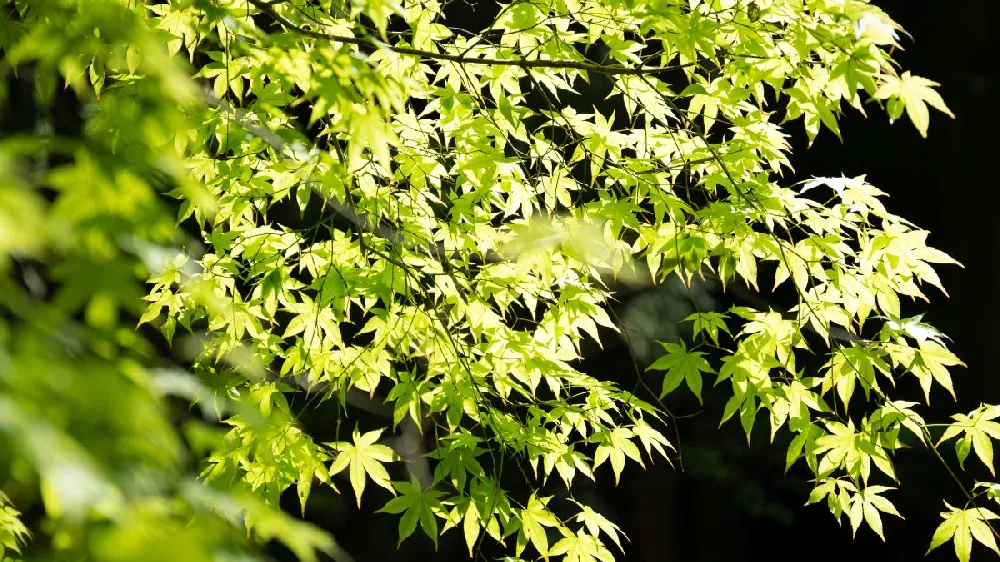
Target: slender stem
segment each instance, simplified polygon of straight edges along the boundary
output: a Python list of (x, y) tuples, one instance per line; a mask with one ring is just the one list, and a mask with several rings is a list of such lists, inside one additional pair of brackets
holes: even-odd
[(585, 61), (538, 59), (510, 59), (480, 58), (448, 53), (438, 53), (407, 47), (391, 45), (364, 38), (352, 37), (325, 33), (304, 28), (295, 24), (277, 12), (272, 4), (263, 0), (246, 0), (252, 5), (273, 18), (283, 26), (299, 34), (318, 39), (376, 49), (386, 49), (398, 54), (415, 56), (426, 59), (441, 60), (467, 65), (514, 66), (527, 69), (541, 68), (562, 69), (572, 69), (608, 75), (645, 75), (681, 69), (696, 65), (696, 62), (656, 67), (642, 66), (604, 65)]

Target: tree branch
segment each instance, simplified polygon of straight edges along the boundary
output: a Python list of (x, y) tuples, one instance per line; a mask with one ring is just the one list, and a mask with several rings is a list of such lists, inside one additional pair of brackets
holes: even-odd
[(697, 65), (697, 62), (655, 67), (639, 66), (605, 65), (583, 61), (540, 59), (510, 59), (478, 58), (454, 54), (438, 53), (407, 47), (396, 46), (374, 41), (369, 39), (329, 34), (304, 28), (295, 24), (277, 12), (272, 4), (261, 0), (246, 0), (252, 5), (273, 18), (283, 26), (299, 34), (318, 39), (376, 49), (386, 49), (397, 54), (415, 56), (426, 59), (440, 60), (469, 65), (514, 66), (526, 69), (548, 68), (553, 69), (572, 69), (608, 75), (645, 75), (682, 69)]
[[(225, 100), (217, 97), (208, 89), (204, 89), (202, 98), (205, 104), (211, 108), (220, 110), (234, 119), (250, 133), (263, 141), (271, 147), (279, 157), (292, 158), (294, 151), (282, 137), (259, 122), (253, 113), (235, 107)], [(331, 208), (362, 232), (370, 233), (396, 246), (406, 246), (406, 239), (399, 230), (388, 224), (377, 224), (367, 215), (360, 212), (353, 206), (331, 195), (323, 193), (310, 182), (312, 191), (324, 199)], [(432, 257), (445, 265), (450, 256), (442, 243), (426, 243), (423, 249)], [(499, 263), (507, 259), (491, 249), (477, 259), (472, 259), (473, 263)]]
[[(313, 187), (314, 192), (323, 197), (333, 209), (361, 231), (369, 233), (388, 242), (393, 245), (407, 247), (407, 241), (403, 235), (391, 225), (377, 224), (368, 216), (358, 211), (355, 207)], [(234, 118), (251, 133), (265, 142), (281, 156), (290, 157), (288, 144), (282, 137), (256, 121), (255, 116), (218, 98), (210, 90), (205, 90), (204, 97), (205, 103), (211, 107), (221, 110)], [(795, 317), (786, 308), (769, 301), (765, 296), (732, 282), (727, 288), (740, 300), (761, 310), (777, 310), (786, 318)], [(442, 243), (428, 242), (420, 249), (447, 268), (450, 256)], [(856, 343), (865, 341), (859, 337), (836, 325), (828, 325), (830, 338), (843, 342)], [(509, 259), (492, 249), (482, 256), (471, 256), (471, 263), (500, 263)], [(810, 323), (802, 325), (806, 330), (819, 333)], [(706, 276), (721, 281), (715, 274), (707, 271)], [(255, 5), (261, 0), (247, 0)], [(618, 343), (624, 343), (623, 338), (618, 338)]]

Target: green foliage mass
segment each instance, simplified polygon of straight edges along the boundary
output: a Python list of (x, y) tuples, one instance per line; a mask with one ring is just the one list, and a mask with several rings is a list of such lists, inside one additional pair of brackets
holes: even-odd
[[(926, 286), (942, 287), (933, 266), (956, 262), (924, 243), (928, 233), (889, 211), (865, 177), (816, 178), (796, 185), (782, 179), (792, 168), (787, 129), (802, 126), (811, 140), (824, 128), (838, 136), (841, 111), (883, 108), (892, 121), (904, 115), (926, 136), (933, 109), (951, 115), (931, 81), (896, 68), (897, 25), (877, 7), (859, 0), (519, 0), (502, 6), (489, 27), (471, 34), (453, 26), (438, 0), (174, 0), (1, 0), (3, 74), (31, 73), (42, 106), (61, 88), (71, 88), (84, 107), (83, 132), (74, 138), (39, 130), (0, 140), (0, 459), (15, 500), (43, 505), (53, 549), (101, 560), (215, 560), (276, 539), (306, 561), (322, 551), (347, 560), (331, 536), (279, 509), (279, 496), (294, 487), (304, 510), (314, 486), (348, 485), (356, 506), (398, 516), (400, 542), (419, 531), (434, 541), (454, 526), (474, 554), (484, 540), (500, 542), (516, 557), (609, 562), (622, 550), (617, 526), (566, 491), (582, 479), (620, 477), (629, 466), (672, 456), (668, 415), (655, 398), (720, 385), (732, 393), (720, 419), (738, 418), (748, 436), (758, 422), (793, 435), (786, 463), (804, 462), (815, 476), (809, 503), (825, 501), (835, 517), (882, 535), (882, 517), (894, 515), (894, 453), (906, 443), (946, 462), (939, 444), (954, 439), (960, 464), (972, 453), (993, 472), (992, 439), (1000, 437), (999, 408), (986, 405), (947, 424), (926, 424), (917, 403), (896, 394), (895, 381), (915, 376), (928, 403), (937, 386), (954, 395), (951, 368), (962, 364), (932, 327), (901, 314), (900, 297), (923, 299)], [(607, 306), (622, 285), (653, 286), (674, 275), (796, 295), (788, 310), (742, 307), (691, 314), (692, 340), (663, 344), (651, 401), (580, 371), (581, 343), (620, 329)], [(996, 551), (991, 512), (978, 506), (998, 489), (987, 482), (949, 504), (930, 548), (953, 540), (959, 560), (968, 560), (974, 540)], [(298, 424), (291, 396), (347, 405), (330, 425), (353, 427), (351, 403), (384, 402), (390, 411), (381, 427), (356, 429), (337, 443), (318, 442)], [(14, 507), (0, 495), (0, 552), (19, 552), (30, 538)], [(507, 488), (497, 471), (511, 461), (522, 469), (529, 492)], [(581, 107), (578, 93), (599, 90), (615, 106)], [(173, 359), (156, 350), (166, 345), (133, 324), (154, 325), (175, 352)], [(395, 495), (381, 507), (366, 502), (373, 484)], [(322, 216), (314, 225), (274, 218)], [(200, 404), (200, 410), (177, 410), (178, 399)]]

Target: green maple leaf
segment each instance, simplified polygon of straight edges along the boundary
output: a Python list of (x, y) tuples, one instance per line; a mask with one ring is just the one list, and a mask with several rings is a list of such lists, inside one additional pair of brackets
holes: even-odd
[(21, 547), (31, 535), (20, 519), (20, 513), (12, 506), (8, 497), (0, 490), (0, 559), (4, 554), (4, 549), (9, 549), (16, 553), (21, 553)]
[(955, 398), (955, 394), (950, 374), (947, 367), (952, 366), (965, 366), (965, 364), (961, 361), (945, 347), (931, 340), (926, 340), (919, 343), (919, 350), (910, 366), (910, 370), (918, 379), (925, 394), (925, 398), (929, 404), (929, 394), (933, 381), (936, 381)]
[[(573, 518), (577, 521), (583, 524), (589, 534), (594, 537), (598, 537), (601, 532), (609, 536), (616, 545), (621, 549), (622, 548), (618, 535), (621, 532), (618, 526), (586, 505), (575, 502), (582, 510)], [(556, 546), (553, 550), (550, 554), (555, 554)]]
[(392, 483), (401, 495), (391, 500), (377, 511), (394, 514), (403, 513), (399, 525), (399, 544), (413, 533), (418, 523), (427, 536), (431, 538), (437, 549), (437, 523), (435, 513), (442, 508), (439, 499), (444, 493), (434, 490), (421, 490), (418, 484), (415, 480), (411, 482), (398, 482)]
[(376, 484), (394, 493), (388, 473), (382, 463), (398, 460), (395, 454), (388, 446), (376, 444), (383, 430), (379, 429), (361, 435), (355, 427), (353, 434), (354, 445), (343, 442), (328, 444), (339, 452), (330, 468), (330, 476), (334, 475), (349, 467), (349, 475), (359, 508), (361, 504), (361, 497), (365, 487), (366, 475)]
[(663, 435), (654, 429), (647, 423), (641, 419), (636, 421), (633, 431), (647, 453), (652, 457), (652, 451), (656, 451), (662, 456), (667, 458), (666, 449), (676, 450), (675, 448)]
[(609, 459), (615, 476), (616, 486), (619, 482), (621, 473), (624, 469), (626, 458), (630, 458), (644, 467), (639, 449), (630, 439), (634, 433), (626, 428), (620, 427), (610, 431), (603, 431), (596, 433), (591, 437), (591, 441), (595, 441), (599, 443), (594, 456), (594, 471), (607, 460)]
[(559, 520), (546, 508), (551, 497), (539, 497), (533, 494), (528, 501), (527, 505), (521, 512), (521, 529), (517, 538), (516, 555), (519, 556), (529, 541), (542, 556), (549, 556), (549, 548), (546, 527), (560, 527)]
[(995, 474), (993, 464), (993, 449), (991, 438), (1000, 438), (1000, 423), (990, 421), (1000, 416), (1000, 409), (987, 407), (982, 407), (968, 415), (956, 414), (951, 417), (956, 421), (949, 426), (938, 441), (938, 445), (961, 434), (965, 434), (956, 444), (956, 453), (962, 467), (970, 449), (974, 450), (978, 458), (985, 464), (992, 474)]
[(973, 538), (1000, 555), (991, 527), (985, 520), (997, 519), (997, 515), (985, 508), (957, 509), (944, 502), (949, 511), (940, 513), (944, 520), (938, 527), (935, 532), (927, 552), (930, 552), (950, 539), (954, 540), (956, 554), (961, 562), (969, 562)]
[(830, 434), (817, 438), (814, 453), (824, 455), (818, 466), (818, 474), (825, 475), (842, 466), (854, 477), (867, 481), (870, 476), (872, 463), (887, 476), (896, 479), (891, 461), (883, 447), (871, 439), (871, 435), (866, 431), (856, 432), (853, 422), (849, 420), (847, 425), (837, 422), (830, 422), (825, 425)]
[(611, 562), (615, 560), (614, 555), (595, 537), (587, 534), (581, 530), (575, 535), (568, 534), (554, 545), (549, 553), (552, 556), (562, 555), (564, 562)]
[(655, 361), (647, 370), (661, 370), (666, 371), (660, 396), (661, 398), (676, 389), (682, 381), (686, 383), (688, 387), (701, 403), (702, 373), (714, 373), (714, 371), (704, 358), (702, 352), (688, 351), (683, 343), (661, 343), (667, 353)]
[(854, 534), (863, 519), (873, 531), (884, 541), (885, 539), (881, 520), (880, 512), (888, 513), (902, 518), (891, 502), (878, 494), (893, 489), (885, 486), (869, 486), (861, 491), (852, 498), (852, 503), (849, 513), (849, 518)]
[(941, 97), (933, 88), (939, 86), (936, 82), (905, 72), (900, 76), (886, 76), (882, 85), (873, 97), (877, 99), (889, 99), (888, 111), (891, 118), (898, 118), (904, 106), (908, 116), (922, 137), (926, 138), (930, 117), (927, 104), (953, 118), (954, 116)]
[(730, 332), (725, 322), (726, 318), (726, 314), (715, 312), (698, 312), (690, 315), (683, 319), (684, 322), (693, 321), (693, 335), (695, 336), (704, 331), (710, 337), (714, 344), (718, 345), (719, 330), (729, 333)]

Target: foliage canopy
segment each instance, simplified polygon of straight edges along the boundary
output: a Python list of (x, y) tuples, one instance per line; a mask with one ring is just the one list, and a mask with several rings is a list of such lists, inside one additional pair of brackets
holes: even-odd
[[(736, 418), (749, 436), (757, 423), (793, 434), (786, 465), (803, 462), (816, 476), (809, 503), (826, 502), (835, 517), (882, 535), (882, 517), (893, 514), (894, 454), (903, 445), (927, 447), (942, 463), (941, 443), (954, 440), (959, 465), (972, 453), (993, 473), (992, 439), (1000, 437), (1000, 408), (988, 405), (933, 426), (894, 387), (899, 378), (915, 376), (928, 403), (937, 386), (954, 395), (951, 368), (961, 365), (938, 332), (917, 317), (902, 318), (900, 296), (922, 299), (927, 285), (943, 290), (933, 266), (956, 262), (924, 243), (928, 233), (889, 211), (865, 177), (816, 178), (793, 185), (782, 178), (792, 170), (787, 127), (838, 134), (841, 111), (877, 107), (927, 133), (932, 109), (951, 115), (933, 82), (897, 68), (898, 26), (879, 8), (859, 0), (521, 0), (489, 7), (491, 21), (477, 29), (445, 18), (452, 6), (433, 0), (86, 0), (2, 0), (3, 73), (31, 79), (42, 108), (65, 86), (81, 101), (83, 123), (75, 135), (40, 125), (0, 141), (0, 429), (4, 477), (26, 502), (44, 506), (52, 548), (108, 560), (210, 560), (248, 550), (244, 526), (254, 542), (281, 541), (304, 561), (323, 551), (348, 560), (331, 536), (279, 509), (280, 495), (293, 488), (304, 508), (315, 486), (348, 487), (358, 507), (398, 515), (400, 542), (419, 530), (433, 541), (455, 526), (473, 555), (484, 540), (503, 543), (514, 557), (611, 561), (622, 547), (617, 526), (569, 492), (578, 480), (621, 476), (628, 465), (673, 458), (669, 415), (658, 400), (675, 391), (702, 395), (712, 383), (732, 390), (720, 419)], [(632, 391), (579, 370), (584, 340), (608, 341), (621, 326), (608, 307), (619, 291), (662, 283), (670, 276), (792, 296), (788, 309), (743, 305), (692, 313), (689, 341), (668, 342)], [(997, 552), (991, 513), (979, 499), (995, 499), (996, 485), (984, 482), (951, 502), (929, 548), (953, 541), (959, 560), (968, 561), (974, 540)], [(316, 440), (296, 417), (321, 400), (340, 402), (336, 441)], [(0, 549), (19, 552), (29, 537), (13, 505), (0, 495)], [(521, 468), (529, 492), (510, 488), (499, 472), (510, 462)], [(383, 424), (363, 427), (352, 414), (363, 405), (386, 414)], [(381, 507), (364, 502), (373, 485), (396, 496)], [(177, 398), (199, 404), (201, 414), (176, 410)], [(156, 326), (169, 346), (133, 324)], [(638, 396), (651, 376), (657, 391)]]

